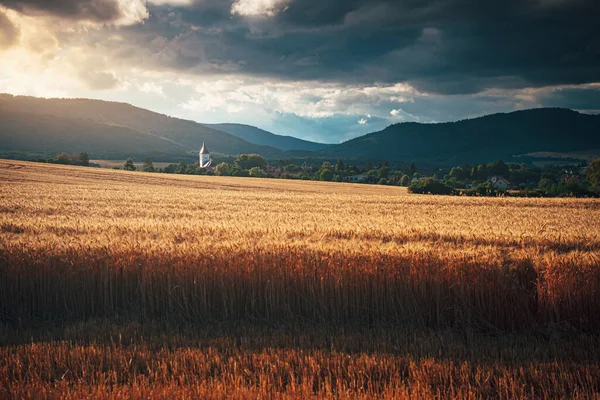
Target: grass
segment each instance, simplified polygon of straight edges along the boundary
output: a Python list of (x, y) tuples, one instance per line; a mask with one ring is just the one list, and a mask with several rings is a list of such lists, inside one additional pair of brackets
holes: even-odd
[(170, 176), (0, 160), (0, 310), (2, 346), (0, 392), (12, 397), (136, 397), (266, 397), (351, 396), (362, 397), (553, 398), (598, 396), (600, 296), (600, 201), (593, 199), (541, 199), (411, 196), (398, 187), (201, 176)]

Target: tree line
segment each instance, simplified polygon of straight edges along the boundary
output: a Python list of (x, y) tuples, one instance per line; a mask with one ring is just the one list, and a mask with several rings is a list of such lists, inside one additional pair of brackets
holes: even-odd
[[(177, 174), (200, 175), (214, 174), (223, 176), (258, 177), (267, 177), (267, 162), (262, 156), (255, 154), (241, 154), (231, 163), (222, 162), (213, 169), (201, 168), (199, 162), (188, 164), (180, 160), (178, 164), (170, 164), (163, 168), (155, 168), (152, 159), (149, 157), (145, 157), (143, 165), (138, 169), (143, 172), (152, 172)], [(129, 171), (138, 171), (133, 160), (129, 157), (124, 164), (123, 169)], [(118, 166), (114, 169), (120, 169)]]
[[(447, 174), (436, 173), (431, 177), (415, 180), (409, 185), (409, 191), (413, 193), (430, 194), (453, 194), (486, 196), (507, 195), (525, 197), (561, 197), (565, 196), (580, 197), (600, 197), (600, 158), (593, 161), (588, 165), (581, 164), (569, 165), (550, 165), (543, 168), (535, 167), (529, 167), (525, 164), (511, 163), (506, 163), (500, 160), (487, 164), (480, 164), (472, 166), (468, 164), (452, 168)], [(508, 179), (511, 184), (510, 192), (496, 187), (489, 177), (493, 176)]]
[(90, 166), (89, 156), (88, 156), (87, 152), (77, 152), (70, 154), (63, 152), (52, 157), (50, 158), (39, 158), (32, 161), (39, 162), (56, 164), (69, 165), (86, 166)]
[[(369, 161), (361, 166), (346, 164), (341, 158), (334, 164), (327, 161), (323, 162), (319, 165), (299, 165), (283, 160), (273, 160), (269, 162), (263, 157), (257, 154), (241, 154), (229, 162), (223, 161), (219, 163), (212, 169), (201, 168), (198, 162), (187, 164), (181, 160), (178, 164), (170, 164), (163, 168), (156, 168), (150, 157), (145, 158), (142, 166), (138, 168), (130, 157), (125, 163), (122, 169), (130, 171), (135, 171), (182, 174), (230, 176), (308, 180), (331, 181), (343, 181), (346, 177), (359, 175), (360, 179), (356, 182), (371, 184), (399, 185), (408, 186), (413, 177), (420, 177), (415, 164), (411, 163), (403, 168), (392, 168), (387, 161), (379, 162), (374, 165)], [(122, 167), (115, 167), (116, 170)]]
[[(198, 162), (187, 164), (182, 161), (176, 164), (170, 164), (163, 168), (156, 168), (150, 156), (145, 158), (142, 166), (138, 169), (131, 158), (127, 159), (123, 166), (123, 170), (160, 173), (268, 178), (311, 180), (342, 182), (353, 176), (352, 182), (370, 184), (405, 186), (413, 193), (450, 194), (489, 196), (506, 195), (508, 191), (496, 188), (490, 180), (491, 176), (506, 178), (511, 184), (510, 196), (541, 197), (574, 196), (579, 197), (600, 195), (600, 159), (596, 159), (589, 164), (561, 165), (550, 165), (543, 168), (529, 166), (523, 163), (506, 163), (500, 160), (489, 163), (457, 166), (447, 169), (430, 170), (426, 169), (418, 169), (413, 161), (402, 166), (392, 166), (386, 161), (375, 163), (368, 161), (361, 165), (352, 165), (339, 158), (336, 164), (326, 161), (318, 165), (300, 165), (284, 160), (273, 160), (269, 163), (265, 158), (257, 154), (241, 154), (229, 162), (220, 162), (212, 169), (201, 168)], [(88, 153), (84, 152), (70, 154), (63, 152), (51, 158), (35, 160), (43, 162), (68, 165), (90, 166)]]

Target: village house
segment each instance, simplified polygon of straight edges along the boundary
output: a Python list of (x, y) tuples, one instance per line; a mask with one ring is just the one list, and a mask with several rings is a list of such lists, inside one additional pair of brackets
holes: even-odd
[(271, 174), (272, 176), (276, 178), (280, 178), (285, 172), (284, 168), (283, 168), (279, 166), (273, 166), (267, 165), (267, 172)]
[(512, 189), (512, 183), (503, 177), (501, 176), (492, 176), (487, 179), (492, 183), (494, 189), (501, 190), (508, 190)]
[(342, 181), (354, 183), (367, 182), (370, 178), (370, 176), (366, 174), (357, 174), (359, 175), (355, 175), (344, 177)]

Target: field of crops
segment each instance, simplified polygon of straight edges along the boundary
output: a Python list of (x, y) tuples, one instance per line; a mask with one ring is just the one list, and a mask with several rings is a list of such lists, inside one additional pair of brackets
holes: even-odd
[(410, 195), (400, 187), (203, 176), (175, 176), (0, 160), (0, 397), (36, 398), (127, 397), (330, 397), (588, 398), (600, 395), (600, 202), (596, 199), (536, 199), (457, 197)]

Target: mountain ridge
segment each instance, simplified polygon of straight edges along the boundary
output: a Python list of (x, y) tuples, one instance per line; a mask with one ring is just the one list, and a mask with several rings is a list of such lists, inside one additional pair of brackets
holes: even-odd
[[(451, 122), (435, 123), (402, 122), (339, 144), (324, 145), (276, 134), (245, 124), (204, 124), (150, 111), (127, 103), (88, 99), (48, 99), (0, 94), (0, 151), (35, 152), (86, 151), (93, 157), (141, 156), (145, 154), (161, 154), (172, 161), (185, 154), (192, 160), (204, 141), (211, 152), (234, 156), (243, 153), (256, 153), (268, 158), (310, 158), (315, 162), (338, 159), (401, 162), (416, 161), (423, 165), (440, 166), (451, 166), (469, 162), (489, 162), (497, 159), (514, 160), (516, 156), (538, 152), (572, 152), (600, 148), (600, 116), (587, 114), (563, 108), (541, 108), (493, 114)], [(291, 140), (294, 145), (327, 146), (313, 151), (302, 149), (281, 150), (272, 146), (254, 143), (227, 132), (214, 128), (220, 125), (223, 129), (238, 128), (263, 137), (253, 140)]]
[(309, 141), (290, 136), (276, 134), (251, 125), (235, 123), (220, 123), (218, 124), (202, 124), (205, 126), (220, 130), (241, 138), (255, 144), (266, 145), (285, 151), (312, 151), (321, 150), (331, 145)]
[[(280, 150), (267, 146), (256, 145), (231, 134), (213, 129), (196, 122), (177, 118), (147, 110), (127, 103), (88, 99), (45, 99), (28, 96), (14, 96), (6, 94), (0, 94), (0, 112), (7, 114), (17, 114), (25, 110), (31, 115), (50, 115), (58, 118), (75, 121), (89, 121), (106, 126), (126, 128), (142, 133), (147, 133), (180, 146), (186, 151), (192, 152), (198, 150), (204, 141), (212, 152), (234, 155), (242, 153), (259, 153), (268, 156), (277, 156), (281, 154)], [(0, 128), (0, 148), (7, 142), (7, 130)], [(29, 129), (32, 140), (39, 139), (39, 132), (33, 132)], [(133, 148), (124, 148), (119, 150), (137, 153), (139, 149)], [(162, 151), (161, 146), (154, 146), (151, 151)], [(22, 121), (21, 126), (28, 126), (27, 121)], [(149, 146), (144, 146), (141, 152), (146, 152)], [(166, 146), (170, 153), (174, 150), (171, 146)]]
[(380, 131), (367, 134), (327, 148), (320, 152), (323, 156), (347, 158), (351, 156), (362, 159), (397, 161), (423, 161), (438, 165), (458, 165), (465, 162), (487, 162), (497, 159), (511, 160), (514, 156), (537, 151), (574, 151), (600, 147), (600, 116), (580, 113), (569, 109), (559, 108), (539, 108), (506, 113), (497, 113), (484, 116), (451, 122), (425, 124), (416, 122), (407, 122), (391, 125)]

